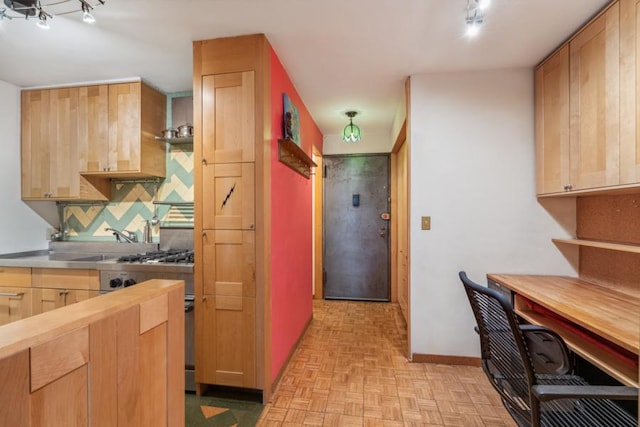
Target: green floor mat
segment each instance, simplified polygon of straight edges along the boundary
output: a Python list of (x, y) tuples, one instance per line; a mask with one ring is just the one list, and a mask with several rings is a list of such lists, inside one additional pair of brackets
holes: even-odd
[(185, 427), (229, 427), (233, 426), (242, 427), (252, 427), (256, 425), (264, 405), (255, 402), (225, 399), (207, 396), (198, 396), (191, 394), (185, 394), (185, 401), (186, 408), (185, 413)]

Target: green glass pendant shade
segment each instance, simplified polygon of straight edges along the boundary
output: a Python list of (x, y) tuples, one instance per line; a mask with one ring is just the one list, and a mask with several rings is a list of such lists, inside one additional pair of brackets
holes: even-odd
[(342, 135), (342, 140), (345, 142), (351, 142), (355, 143), (361, 140), (361, 131), (359, 127), (352, 122), (353, 117), (358, 113), (350, 111), (345, 114), (349, 117), (349, 124), (345, 126)]

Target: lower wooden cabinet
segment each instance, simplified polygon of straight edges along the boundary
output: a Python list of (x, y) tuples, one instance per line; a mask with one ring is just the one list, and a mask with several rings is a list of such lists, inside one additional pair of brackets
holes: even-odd
[(46, 269), (34, 268), (32, 272), (32, 315), (39, 314), (94, 297), (99, 295), (99, 272), (95, 270), (73, 269)]
[(26, 318), (32, 315), (32, 291), (30, 288), (22, 287), (6, 287), (0, 287), (0, 325), (2, 325), (15, 321)]
[(46, 288), (34, 288), (32, 291), (32, 315), (38, 314), (85, 300), (99, 295), (99, 291), (94, 290), (72, 289)]
[(250, 230), (206, 230), (203, 234), (203, 281), (196, 286), (196, 382), (200, 384), (210, 384), (249, 388), (257, 388), (256, 361), (256, 329), (255, 314), (256, 310), (255, 271), (255, 232)]
[(0, 325), (2, 325), (28, 317), (32, 314), (31, 273), (31, 268), (11, 267), (0, 267)]
[(201, 304), (200, 317), (202, 326), (200, 330), (199, 343), (200, 362), (196, 374), (196, 381), (200, 383), (249, 388), (257, 387), (256, 372), (255, 322), (255, 298), (244, 298), (239, 296), (211, 295), (205, 295)]

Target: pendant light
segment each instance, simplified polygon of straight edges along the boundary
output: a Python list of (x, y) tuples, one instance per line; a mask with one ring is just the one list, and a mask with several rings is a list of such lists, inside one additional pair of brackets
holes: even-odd
[(353, 119), (358, 113), (355, 111), (348, 111), (344, 114), (349, 118), (349, 123), (345, 127), (342, 134), (342, 138), (344, 142), (351, 142), (355, 143), (361, 140), (361, 133), (360, 129), (357, 125), (353, 124)]

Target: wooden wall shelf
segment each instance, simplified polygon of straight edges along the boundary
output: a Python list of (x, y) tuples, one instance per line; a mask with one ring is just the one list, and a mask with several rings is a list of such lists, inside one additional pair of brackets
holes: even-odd
[(640, 245), (616, 243), (596, 241), (579, 239), (551, 239), (555, 243), (568, 244), (572, 245), (592, 247), (596, 248), (612, 250), (632, 253), (636, 253), (640, 254)]
[(296, 144), (292, 140), (286, 139), (280, 139), (278, 142), (278, 153), (280, 161), (308, 179), (310, 178), (312, 167), (317, 167), (317, 164)]

